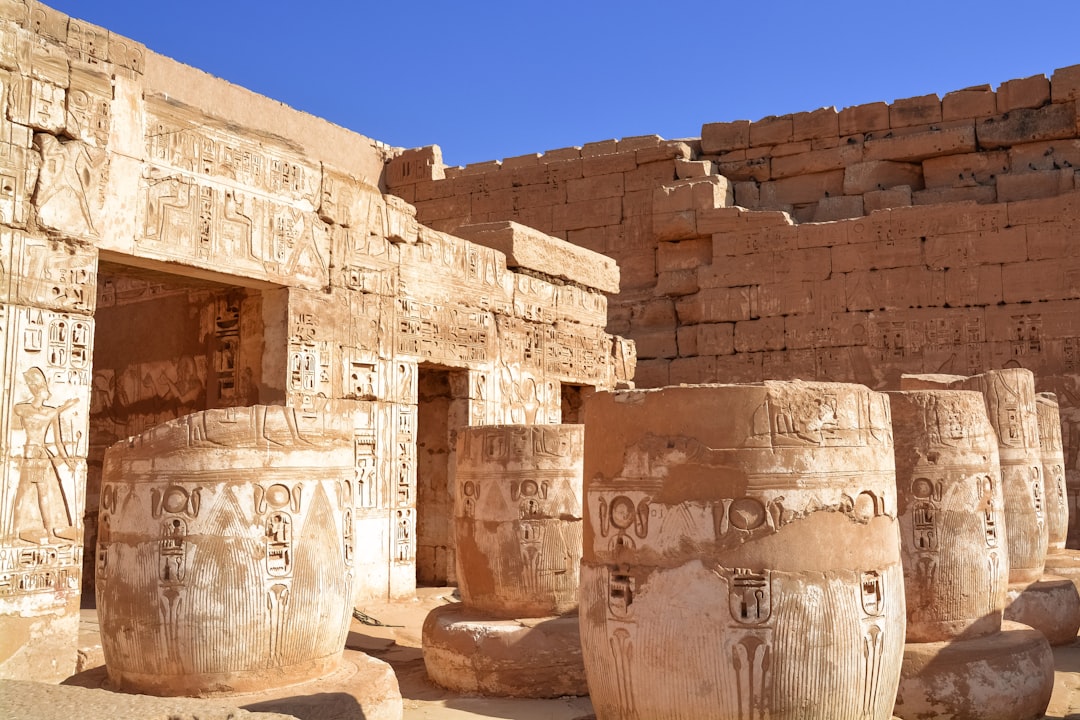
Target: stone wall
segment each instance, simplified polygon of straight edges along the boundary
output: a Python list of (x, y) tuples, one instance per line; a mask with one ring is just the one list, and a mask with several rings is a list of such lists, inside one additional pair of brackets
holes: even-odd
[[(446, 467), (432, 469), (428, 496), (418, 493), (419, 406), (430, 402), (427, 467), (436, 464), (456, 425), (508, 422), (560, 423), (563, 388), (610, 388), (633, 373), (633, 345), (606, 333), (606, 292), (618, 288), (618, 272), (608, 259), (547, 236), (506, 228), (517, 256), (509, 266), (506, 252), (419, 224), (413, 206), (379, 189), (386, 160), (401, 152), (146, 51), (140, 44), (56, 12), (34, 0), (0, 0), (0, 538), (0, 677), (65, 678), (74, 670), (84, 535), (88, 569), (107, 567), (108, 555), (95, 553), (94, 524), (98, 501), (116, 495), (98, 484), (100, 455), (109, 443), (139, 432), (150, 438), (164, 420), (193, 411), (261, 404), (286, 408), (255, 415), (254, 443), (279, 444), (266, 430), (267, 417), (277, 418), (302, 445), (304, 424), (329, 414), (351, 423), (352, 474), (341, 490), (343, 540), (356, 600), (413, 596), (417, 577), (417, 516), (436, 518), (423, 528), (425, 544), (446, 576), (454, 553), (436, 516), (449, 510), (454, 485)], [(535, 259), (573, 251), (576, 263), (569, 274), (547, 272)], [(453, 403), (419, 382), (430, 371), (449, 373)], [(163, 604), (170, 589), (159, 577), (147, 579)], [(187, 442), (206, 445), (196, 431)]]
[(513, 219), (615, 258), (622, 269), (622, 293), (611, 298), (608, 329), (635, 339), (640, 360), (635, 380), (639, 386), (797, 378), (861, 382), (876, 388), (894, 387), (901, 372), (977, 373), (990, 368), (1022, 366), (1035, 371), (1042, 389), (1056, 391), (1062, 402), (1068, 462), (1080, 484), (1080, 278), (1080, 65), (1039, 76), (952, 92), (835, 110), (830, 108), (761, 120), (703, 124), (701, 138), (667, 141), (655, 136), (613, 140), (457, 168), (443, 168), (437, 146), (406, 151), (387, 165), (388, 189), (414, 202), (420, 220), (450, 232), (460, 224)]

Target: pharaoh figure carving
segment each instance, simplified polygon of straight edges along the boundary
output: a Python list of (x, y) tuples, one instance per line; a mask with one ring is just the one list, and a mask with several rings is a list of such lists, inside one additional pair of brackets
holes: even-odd
[(48, 383), (42, 370), (33, 366), (22, 375), (31, 394), (31, 400), (13, 405), (12, 412), (26, 433), (23, 455), (18, 463), (19, 477), (15, 503), (15, 523), (18, 536), (24, 543), (45, 544), (52, 538), (73, 542), (80, 540), (77, 525), (78, 510), (75, 506), (75, 499), (65, 492), (61, 466), (75, 473), (75, 462), (68, 452), (62, 435), (60, 418), (63, 413), (80, 402), (72, 397), (57, 407), (45, 404), (50, 397)]
[(898, 680), (904, 640), (904, 589), (899, 547), (889, 402), (886, 396), (856, 385), (769, 381), (761, 385), (708, 385), (596, 394), (583, 406), (586, 426), (617, 430), (586, 435), (585, 460), (586, 505), (580, 615), (583, 653), (594, 708), (599, 719), (702, 717), (739, 719), (890, 718)]

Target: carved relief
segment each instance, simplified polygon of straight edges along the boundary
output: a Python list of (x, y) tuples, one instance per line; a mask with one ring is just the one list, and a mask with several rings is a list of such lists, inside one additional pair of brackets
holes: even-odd
[[(904, 642), (903, 593), (895, 504), (888, 400), (857, 386), (778, 382), (757, 386), (701, 386), (596, 394), (585, 400), (588, 422), (621, 427), (621, 432), (586, 440), (585, 476), (588, 513), (581, 582), (582, 641), (592, 700), (599, 717), (679, 715), (741, 718), (804, 717), (809, 707), (823, 718), (890, 718)], [(887, 549), (888, 561), (876, 555), (846, 566), (833, 550), (837, 547)], [(845, 679), (815, 669), (848, 667)], [(678, 635), (677, 627), (694, 626), (692, 636)], [(663, 658), (659, 662), (635, 663), (636, 657)], [(811, 550), (822, 536), (829, 540), (819, 551)], [(697, 603), (699, 598), (722, 598), (720, 603)]]
[(33, 199), (38, 211), (38, 220), (45, 226), (78, 238), (95, 238), (100, 236), (105, 191), (108, 177), (108, 156), (101, 150), (77, 141), (61, 142), (51, 135), (37, 134), (34, 139), (35, 147), (41, 152), (42, 162), (37, 187)]
[[(341, 488), (352, 480), (352, 452), (344, 418), (323, 417), (307, 420), (296, 432), (285, 417), (260, 407), (200, 412), (204, 438), (200, 444), (190, 444), (190, 417), (169, 421), (109, 450), (102, 493), (104, 549), (98, 561), (108, 569), (99, 579), (98, 602), (110, 679), (124, 689), (172, 694), (212, 693), (223, 681), (233, 688), (265, 687), (267, 667), (290, 684), (331, 671), (339, 660), (351, 599), (348, 574), (352, 500)], [(229, 647), (206, 645), (228, 629)], [(149, 567), (141, 559), (152, 551), (156, 561)]]

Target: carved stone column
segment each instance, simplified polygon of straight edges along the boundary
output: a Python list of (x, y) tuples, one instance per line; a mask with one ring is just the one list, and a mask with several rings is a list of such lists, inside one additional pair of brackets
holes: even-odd
[(107, 451), (103, 473), (97, 565), (97, 600), (103, 647), (110, 680), (123, 690), (160, 695), (199, 695), (260, 690), (320, 678), (338, 668), (350, 619), (354, 548), (354, 477), (351, 421), (329, 413), (301, 415), (289, 407), (256, 406), (196, 413), (153, 428)]
[(900, 555), (889, 404), (886, 396), (857, 385), (791, 382), (743, 386), (708, 385), (596, 394), (586, 404), (586, 503), (580, 615), (583, 650), (592, 701), (599, 719), (698, 717), (727, 718), (890, 718), (904, 646), (904, 586)]
[[(997, 438), (989, 422), (981, 393), (952, 390), (914, 390), (889, 393), (893, 415), (898, 500), (908, 619), (904, 659), (895, 714), (909, 720), (926, 717), (1037, 718), (1045, 711), (1053, 686), (1053, 655), (1045, 637), (1030, 628), (1013, 623), (1001, 627), (1008, 580), (1008, 563)], [(1025, 672), (1001, 671), (1022, 666)]]
[(584, 426), (578, 425), (508, 425), (462, 428), (458, 433), (454, 520), (456, 528), (457, 574), (463, 603), (439, 607), (428, 615), (423, 628), (424, 659), (428, 674), (438, 684), (456, 691), (505, 696), (544, 697), (586, 694), (576, 613), (582, 543), (582, 463)]

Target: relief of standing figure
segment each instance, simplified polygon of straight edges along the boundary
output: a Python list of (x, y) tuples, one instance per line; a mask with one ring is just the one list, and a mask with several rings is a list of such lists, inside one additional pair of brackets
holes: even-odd
[[(52, 536), (69, 541), (79, 541), (79, 532), (73, 521), (72, 499), (66, 496), (57, 461), (62, 460), (71, 471), (75, 471), (75, 460), (69, 456), (62, 437), (60, 421), (61, 414), (79, 402), (77, 398), (71, 398), (57, 408), (45, 404), (51, 395), (45, 375), (39, 367), (32, 367), (22, 375), (33, 399), (16, 404), (12, 409), (16, 419), (16, 428), (20, 423), (25, 432), (25, 440), (22, 457), (19, 461), (19, 478), (15, 501), (15, 530), (21, 540), (35, 544), (46, 544)], [(33, 516), (33, 505), (35, 501), (40, 514), (40, 524)]]

